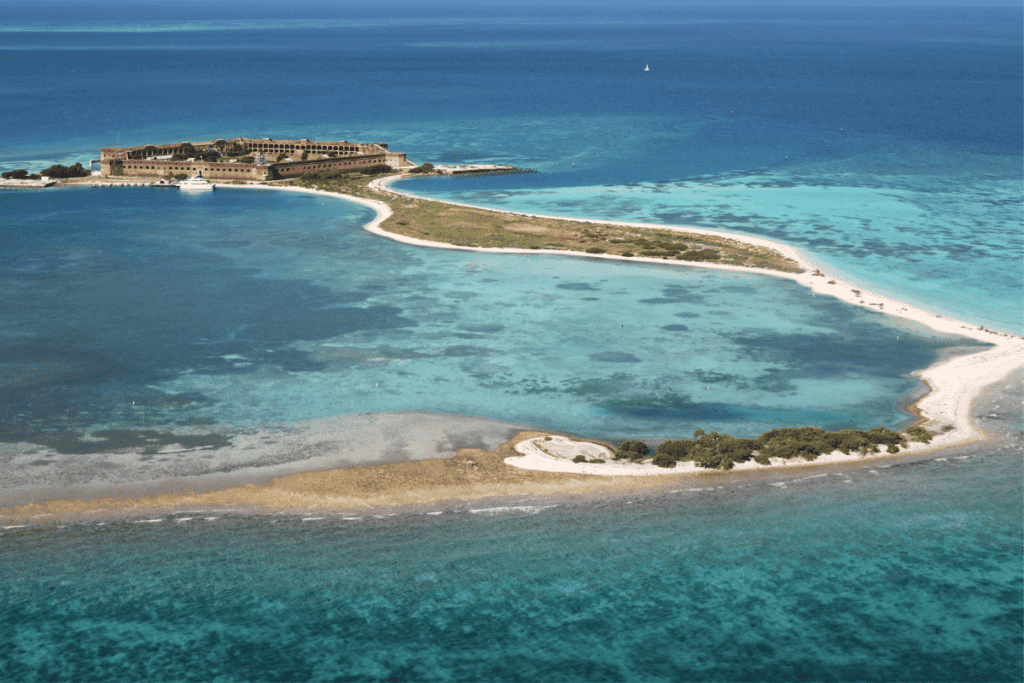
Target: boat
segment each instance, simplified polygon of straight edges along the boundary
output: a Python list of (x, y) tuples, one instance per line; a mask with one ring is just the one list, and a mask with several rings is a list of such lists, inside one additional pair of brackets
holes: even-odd
[(645, 68), (644, 71), (649, 71), (649, 64), (645, 64)]
[(189, 191), (211, 191), (216, 187), (211, 183), (198, 176), (194, 176), (184, 180), (177, 182), (177, 187), (182, 190)]

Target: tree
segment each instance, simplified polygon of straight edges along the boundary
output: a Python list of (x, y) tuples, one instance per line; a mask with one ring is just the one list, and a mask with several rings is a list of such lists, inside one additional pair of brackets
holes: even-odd
[(434, 165), (428, 162), (426, 162), (419, 167), (422, 173), (430, 173), (434, 171)]
[(633, 461), (638, 461), (646, 457), (649, 451), (648, 447), (644, 442), (636, 440), (622, 442), (615, 454), (615, 459), (620, 459), (627, 458)]
[(302, 152), (301, 159), (302, 161), (306, 161), (308, 159), (309, 153), (309, 152), (305, 150)]
[(673, 457), (666, 453), (659, 453), (654, 456), (651, 464), (664, 468), (675, 468), (676, 461)]
[(4, 179), (23, 179), (27, 178), (28, 174), (27, 170), (23, 169), (18, 169), (11, 171), (2, 173), (0, 176)]
[(686, 461), (693, 460), (691, 452), (694, 442), (685, 440), (679, 440), (677, 441), (668, 441), (664, 442), (658, 446), (653, 462), (653, 464), (663, 467), (674, 467), (674, 463), (678, 461)]
[(366, 175), (373, 175), (392, 172), (392, 168), (386, 164), (379, 164), (362, 168), (359, 172)]
[(83, 167), (81, 163), (77, 163), (70, 167), (57, 164), (41, 171), (41, 175), (53, 178), (60, 178), (83, 177), (91, 175), (91, 171)]
[(238, 159), (239, 163), (250, 164), (254, 163), (255, 159), (253, 156), (244, 156)]

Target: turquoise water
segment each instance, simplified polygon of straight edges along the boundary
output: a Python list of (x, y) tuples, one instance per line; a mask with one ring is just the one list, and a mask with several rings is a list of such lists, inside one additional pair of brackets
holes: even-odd
[(246, 516), (210, 510), (61, 528), (9, 529), (4, 532), (0, 677), (4, 680), (166, 680), (547, 681), (812, 680), (907, 681), (1018, 680), (1021, 676), (1021, 458), (987, 454), (872, 469), (855, 465), (815, 477), (783, 482), (745, 479), (717, 482), (722, 486), (585, 504), (553, 501), (511, 501), (518, 508), (437, 507), (437, 515)]
[[(781, 239), (865, 287), (992, 328), (1021, 332), (1021, 8), (697, 8), (636, 11), (284, 5), (202, 3), (53, 5), (0, 2), (0, 171), (90, 161), (102, 146), (237, 136), (385, 141), (416, 162), (509, 162), (541, 172), (513, 177), (406, 183), (417, 192), (519, 210), (708, 227)], [(103, 483), (139, 491), (161, 477), (239, 475), (451, 453), (458, 445), (492, 446), (521, 424), (611, 438), (680, 436), (698, 426), (741, 434), (785, 424), (900, 426), (917, 383), (908, 376), (956, 341), (838, 304), (776, 279), (554, 257), (515, 257), (413, 249), (364, 233), (367, 209), (332, 200), (240, 189), (191, 198), (165, 190), (123, 189), (0, 193), (0, 471), (4, 502), (42, 486), (58, 496)], [(0, 680), (724, 680), (1021, 681), (1021, 397), (1020, 376), (974, 403), (975, 419), (998, 439), (919, 462), (718, 480), (644, 496), (512, 500), (487, 513), (453, 505), (414, 512), (249, 517), (239, 510), (192, 512), (116, 522), (0, 529)], [(344, 423), (330, 436), (303, 425), (271, 451), (222, 444), (256, 425), (320, 417)], [(190, 434), (216, 450), (161, 452), (170, 432)]]
[[(7, 389), (0, 406), (8, 455), (27, 471), (10, 472), (10, 479), (37, 480), (58, 462), (75, 461), (74, 483), (137, 477), (112, 473), (109, 455), (94, 442), (108, 429), (145, 441), (147, 430), (226, 435), (243, 426), (279, 424), (343, 415), (405, 411), (469, 415), (614, 440), (681, 438), (700, 428), (751, 437), (776, 427), (816, 424), (826, 428), (902, 427), (911, 420), (900, 405), (921, 388), (911, 371), (931, 364), (943, 349), (972, 343), (811, 294), (791, 281), (768, 276), (604, 261), (576, 257), (508, 255), (416, 248), (363, 231), (373, 212), (345, 201), (267, 190), (222, 188), (199, 196), (158, 188), (80, 188), (2, 195), (17, 227), (5, 238), (10, 258), (0, 272), (4, 291), (23, 293), (6, 304), (2, 344)], [(228, 461), (214, 449), (169, 456), (182, 473)], [(139, 468), (155, 455), (145, 449), (136, 456)]]
[[(898, 150), (889, 150), (885, 139), (846, 141), (835, 135), (835, 154), (808, 160), (794, 153), (794, 161), (773, 159), (762, 168), (730, 173), (702, 174), (682, 180), (644, 181), (625, 184), (597, 184), (606, 161), (584, 157), (573, 163), (568, 157), (544, 166), (558, 168), (557, 180), (543, 176), (513, 184), (504, 179), (415, 179), (396, 184), (394, 188), (423, 196), (521, 212), (698, 227), (764, 237), (801, 248), (827, 272), (837, 274), (869, 290), (976, 324), (1016, 333), (1023, 331), (1021, 291), (1024, 287), (1020, 255), (1023, 250), (1020, 158), (1003, 154), (966, 154), (955, 146), (899, 144)], [(680, 141), (646, 147), (651, 154), (690, 155), (705, 141), (691, 134)], [(572, 174), (564, 171), (567, 164), (575, 163)]]

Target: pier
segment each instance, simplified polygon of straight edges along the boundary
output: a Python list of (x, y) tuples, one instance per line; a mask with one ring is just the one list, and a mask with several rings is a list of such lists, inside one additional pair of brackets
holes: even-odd
[(537, 171), (533, 169), (517, 168), (513, 166), (486, 164), (475, 164), (471, 165), (464, 165), (448, 166), (438, 165), (434, 166), (434, 171), (438, 172), (444, 175), (467, 177), (513, 174), (536, 173)]

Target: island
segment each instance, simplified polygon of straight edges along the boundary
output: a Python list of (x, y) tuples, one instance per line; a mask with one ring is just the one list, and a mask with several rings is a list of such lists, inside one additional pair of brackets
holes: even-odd
[[(618, 445), (554, 433), (522, 432), (494, 451), (461, 448), (456, 457), (293, 474), (274, 479), (271, 483), (197, 493), (188, 491), (130, 498), (54, 500), (0, 509), (0, 519), (8, 521), (35, 519), (42, 515), (121, 514), (125, 512), (202, 505), (238, 505), (280, 509), (339, 509), (434, 503), (438, 501), (635, 489), (653, 482), (670, 482), (727, 471), (814, 465), (924, 453), (982, 440), (986, 436), (970, 419), (970, 405), (981, 390), (1024, 366), (1024, 338), (959, 321), (858, 288), (825, 272), (796, 248), (766, 239), (699, 228), (560, 217), (496, 210), (419, 197), (393, 188), (393, 181), (439, 173), (431, 164), (415, 165), (385, 144), (237, 138), (228, 140), (102, 149), (100, 163), (102, 180), (142, 185), (177, 176), (202, 177), (233, 188), (312, 193), (356, 202), (373, 209), (376, 215), (364, 228), (383, 237), (423, 247), (530, 255), (551, 254), (753, 272), (788, 278), (810, 289), (817, 296), (828, 296), (883, 314), (913, 320), (939, 332), (964, 336), (988, 344), (980, 352), (949, 358), (916, 373), (930, 391), (909, 408), (918, 419), (901, 434), (885, 428), (828, 432), (814, 426), (774, 430), (752, 440), (699, 430), (692, 437), (662, 443), (653, 450), (637, 439)], [(93, 177), (65, 179), (60, 185), (97, 183)], [(510, 172), (507, 166), (480, 172)]]

